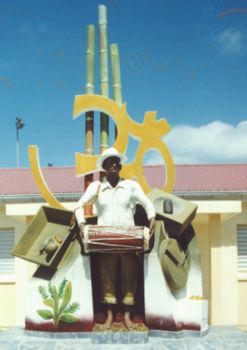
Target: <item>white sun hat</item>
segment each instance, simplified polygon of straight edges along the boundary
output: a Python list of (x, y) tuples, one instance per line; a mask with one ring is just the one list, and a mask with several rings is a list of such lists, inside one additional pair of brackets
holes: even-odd
[(127, 161), (127, 157), (124, 155), (120, 153), (119, 153), (117, 149), (113, 147), (110, 147), (103, 151), (102, 153), (97, 160), (96, 165), (98, 170), (105, 171), (102, 166), (104, 161), (108, 158), (113, 157), (118, 157), (120, 160), (121, 165), (122, 165)]

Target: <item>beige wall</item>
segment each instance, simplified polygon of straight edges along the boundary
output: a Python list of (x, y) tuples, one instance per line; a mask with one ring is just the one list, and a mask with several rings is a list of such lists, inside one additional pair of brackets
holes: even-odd
[(198, 223), (198, 220), (195, 220), (195, 222), (193, 225), (196, 235), (198, 245), (201, 256), (202, 277), (203, 281), (203, 296), (207, 299), (209, 298), (210, 294), (210, 280), (209, 282), (210, 275), (209, 262), (210, 264), (209, 246), (208, 229), (207, 224), (203, 223)]
[(194, 226), (201, 255), (203, 278), (203, 285), (204, 295), (209, 301), (209, 322), (214, 325), (247, 325), (247, 270), (245, 278), (240, 278), (237, 269), (237, 225), (247, 225), (247, 202), (242, 203), (242, 213), (230, 216), (225, 215), (213, 214), (205, 216), (198, 214), (194, 222)]
[(238, 309), (238, 315), (239, 325), (247, 325), (247, 280), (242, 280), (244, 281), (238, 281), (238, 296), (239, 300)]
[(222, 279), (221, 294), (222, 310), (221, 323), (229, 325), (235, 325), (239, 324), (238, 313), (238, 306), (239, 302), (237, 280), (237, 236), (236, 225), (233, 224), (232, 220), (224, 221), (221, 226), (221, 253)]
[[(236, 225), (241, 215), (238, 214), (233, 217), (217, 214), (199, 215), (196, 218), (193, 225), (195, 229), (198, 243), (201, 254), (201, 258), (203, 278), (203, 287), (204, 295), (209, 301), (209, 323), (215, 325), (235, 325), (240, 324), (240, 311), (243, 313), (241, 308), (238, 307), (241, 302), (237, 280), (237, 236)], [(245, 222), (247, 225), (247, 217), (245, 217)], [(244, 323), (247, 324), (247, 318)]]
[[(0, 275), (0, 311), (1, 309), (0, 316), (0, 327), (8, 327), (16, 324), (16, 320), (16, 311), (15, 313), (16, 305), (16, 299), (15, 276), (10, 276)], [(0, 206), (0, 228), (5, 229), (14, 229), (15, 225), (12, 219), (5, 217), (5, 210), (4, 206)]]
[[(28, 263), (19, 259), (15, 258), (15, 274), (11, 276), (0, 275), (0, 328), (4, 327), (8, 327), (16, 325), (24, 325), (24, 308), (25, 290), (27, 283), (29, 274), (28, 273)], [(26, 220), (20, 217), (9, 217), (5, 215), (5, 210), (4, 206), (0, 206), (0, 228), (8, 229), (13, 229), (15, 233), (15, 238), (17, 242), (23, 233), (25, 229), (26, 225)]]
[(242, 203), (242, 213), (227, 217), (221, 220), (221, 230), (219, 238), (218, 255), (215, 261), (216, 269), (219, 264), (220, 270), (220, 277), (211, 280), (212, 286), (211, 291), (214, 291), (214, 285), (219, 288), (218, 297), (214, 298), (211, 294), (212, 300), (211, 305), (213, 304), (211, 312), (213, 313), (217, 312), (216, 319), (214, 317), (212, 324), (237, 325), (247, 325), (247, 270), (245, 279), (240, 278), (237, 269), (237, 225), (247, 225), (247, 203)]
[(15, 325), (16, 323), (16, 291), (15, 284), (13, 283), (0, 283), (0, 311), (1, 309), (0, 316), (0, 328), (10, 327)]
[[(237, 282), (238, 304), (238, 324), (241, 325), (247, 325), (247, 270), (245, 276), (240, 276), (238, 273), (236, 278)], [(231, 223), (237, 233), (237, 225), (247, 225), (247, 202), (246, 202), (242, 204), (242, 213), (233, 218)], [(237, 264), (237, 262), (234, 263)]]

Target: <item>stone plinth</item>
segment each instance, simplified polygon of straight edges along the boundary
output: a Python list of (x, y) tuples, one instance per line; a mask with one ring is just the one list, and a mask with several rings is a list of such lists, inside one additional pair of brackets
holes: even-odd
[[(147, 343), (117, 344), (111, 344), (107, 343), (103, 344), (92, 344), (92, 333), (83, 332), (81, 333), (56, 333), (29, 331), (19, 328), (13, 328), (0, 333), (0, 349), (3, 350), (78, 350), (84, 349), (89, 350), (107, 350), (111, 349), (118, 350), (175, 350), (179, 349), (184, 350), (247, 350), (247, 334), (234, 327), (210, 327), (208, 331), (203, 333), (190, 331), (171, 332), (161, 331), (149, 331), (148, 336)], [(133, 335), (134, 332), (129, 332), (129, 336), (125, 339), (137, 341), (139, 334)], [(110, 335), (108, 339), (110, 340)]]

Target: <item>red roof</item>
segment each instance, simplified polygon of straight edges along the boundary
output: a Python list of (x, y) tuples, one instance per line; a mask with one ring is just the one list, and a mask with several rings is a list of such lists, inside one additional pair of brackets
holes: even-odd
[[(10, 169), (0, 169), (0, 195), (16, 195), (21, 194), (27, 195), (38, 194), (40, 193), (36, 185), (32, 171), (28, 168), (12, 168)], [(75, 174), (75, 167), (50, 167), (48, 168), (43, 168), (42, 171), (43, 176), (48, 186), (53, 193), (81, 193), (84, 189), (84, 184), (83, 178), (77, 178)]]
[[(184, 192), (188, 193), (192, 192), (247, 192), (247, 164), (213, 164), (209, 165), (176, 165), (176, 179), (174, 188), (174, 192)], [(33, 175), (31, 170), (27, 168), (14, 168), (8, 169), (2, 168), (0, 171), (0, 196), (29, 195), (36, 195), (40, 193), (35, 183)], [(51, 167), (42, 169), (43, 174), (48, 186), (53, 193), (78, 194), (83, 192), (84, 188), (84, 182), (83, 177), (77, 178), (75, 174), (75, 167)], [(165, 180), (165, 172), (163, 167), (158, 165), (145, 166), (144, 172), (149, 184), (153, 187), (163, 188)]]

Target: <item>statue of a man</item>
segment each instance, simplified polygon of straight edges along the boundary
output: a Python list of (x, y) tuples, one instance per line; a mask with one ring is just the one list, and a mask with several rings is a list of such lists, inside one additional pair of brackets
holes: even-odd
[[(150, 235), (153, 235), (155, 224), (155, 211), (152, 203), (147, 197), (140, 186), (136, 181), (128, 180), (119, 177), (119, 173), (122, 167), (122, 164), (126, 161), (126, 157), (118, 152), (115, 148), (112, 147), (105, 150), (97, 160), (97, 166), (99, 170), (105, 172), (105, 177), (103, 181), (95, 181), (90, 184), (81, 198), (78, 203), (78, 208), (74, 211), (83, 237), (83, 235), (85, 221), (82, 208), (89, 203), (93, 201), (97, 209), (98, 225), (107, 226), (134, 226), (134, 216), (136, 205), (140, 203), (145, 210), (149, 221)], [(131, 318), (133, 305), (135, 304), (135, 295), (137, 284), (138, 258), (136, 254), (132, 252), (126, 253), (100, 253), (100, 273), (102, 292), (102, 300), (106, 305), (107, 312), (105, 323), (101, 325), (103, 329), (110, 329), (113, 322), (113, 306), (117, 303), (116, 294), (116, 286), (117, 268), (120, 275), (121, 286), (121, 290), (123, 297), (122, 301), (124, 308), (124, 324), (130, 330), (134, 325)]]

